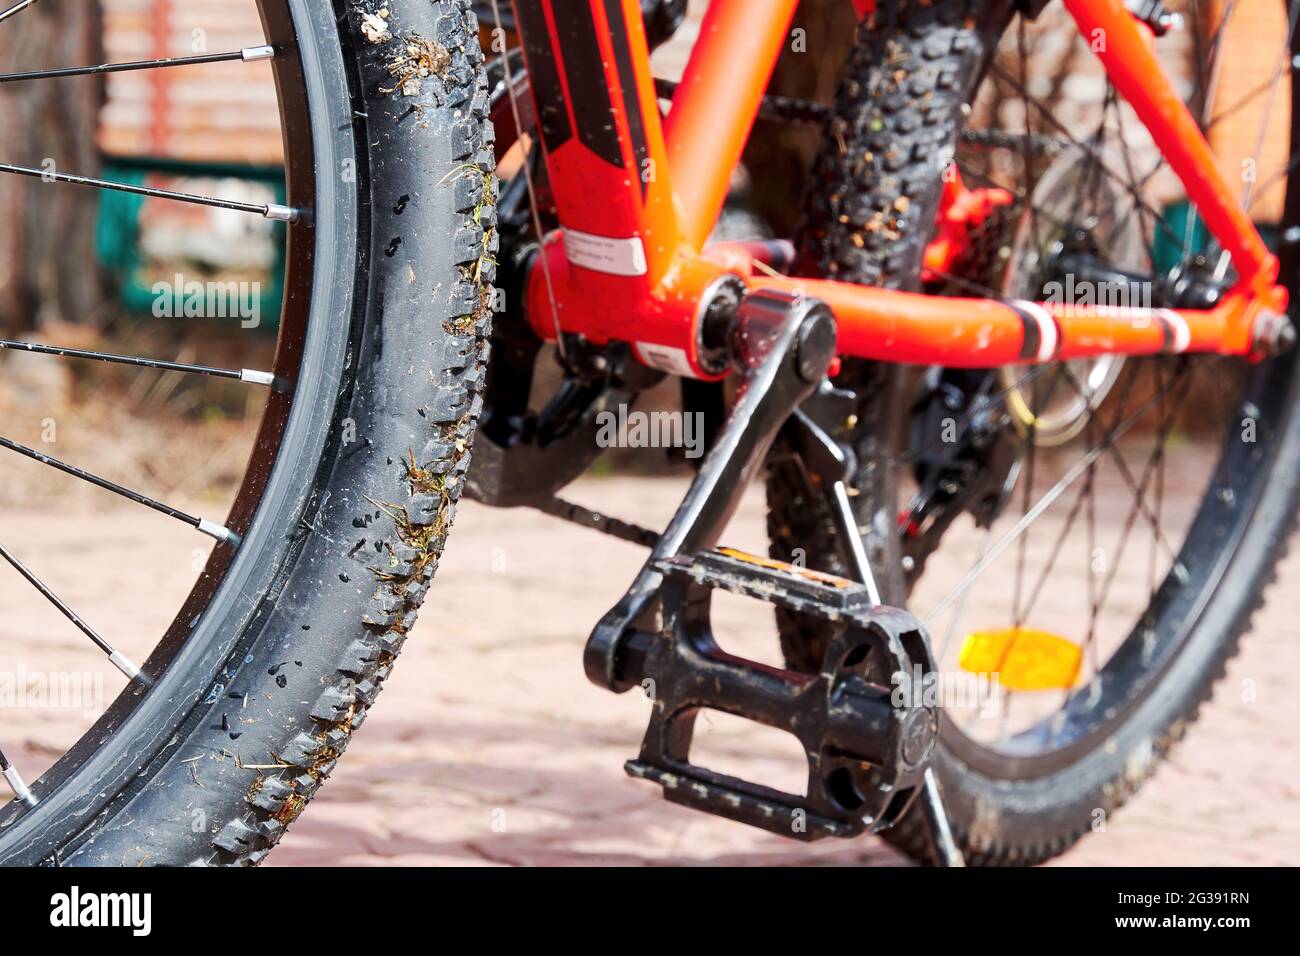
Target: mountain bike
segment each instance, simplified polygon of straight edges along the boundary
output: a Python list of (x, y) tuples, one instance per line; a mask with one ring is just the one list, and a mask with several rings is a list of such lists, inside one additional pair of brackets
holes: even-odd
[[(222, 522), (192, 515), (24, 445), (6, 448), (192, 525), (218, 542), (170, 630), (138, 666), (112, 647), (14, 552), (0, 553), (122, 671), (128, 685), (98, 723), (36, 781), (3, 760), (16, 799), (0, 813), (0, 860), (68, 865), (253, 864), (264, 858), (329, 775), (388, 676), (428, 589), (462, 492), (491, 506), (536, 508), (648, 547), (646, 565), (588, 637), (581, 664), (598, 687), (648, 696), (649, 727), (627, 770), (682, 806), (802, 840), (881, 834), (920, 862), (1038, 864), (1097, 828), (1141, 785), (1194, 718), (1249, 625), (1293, 526), (1300, 446), (1290, 297), (1300, 225), (1293, 171), (1297, 4), (1076, 0), (844, 0), (818, 33), (794, 0), (712, 0), (679, 82), (656, 78), (649, 55), (680, 28), (687, 10), (677, 0), (260, 2), (266, 41), (228, 56), (273, 62), (285, 140), (287, 201), (260, 207), (174, 192), (159, 198), (228, 208), (286, 222), (290, 269), (273, 368), (246, 371), (10, 341), (4, 347), (235, 380), (269, 392), (260, 433), (232, 511)], [(706, 421), (707, 446), (676, 515), (662, 531), (591, 511), (557, 496), (598, 458), (601, 415), (630, 407), (668, 376), (680, 379), (682, 411)], [(789, 793), (694, 763), (694, 721), (713, 709), (794, 734), (807, 758), (806, 791)], [(709, 613), (717, 591), (773, 605), (785, 666), (762, 665), (725, 651)], [(743, 492), (760, 474), (766, 484), (770, 554), (761, 557), (720, 546)], [(742, 239), (720, 235), (742, 171), (775, 213)], [(1276, 25), (1244, 88), (1232, 30), (1266, 6)], [(812, 144), (802, 167), (755, 155), (776, 128)], [(185, 67), (175, 60), (96, 66), (97, 71)], [(142, 188), (59, 172), (66, 186)], [(0, 11), (0, 20), (34, 13), (31, 0)]]

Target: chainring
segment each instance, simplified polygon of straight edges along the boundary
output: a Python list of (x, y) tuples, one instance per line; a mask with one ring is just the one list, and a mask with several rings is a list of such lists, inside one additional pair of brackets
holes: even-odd
[[(472, 498), (500, 507), (539, 506), (587, 470), (604, 449), (597, 442), (599, 416), (633, 404), (641, 390), (661, 376), (638, 365), (623, 347), (593, 348), (569, 339), (558, 353), (534, 333), (523, 310), (526, 279), (537, 249), (534, 205), (544, 231), (556, 225), (554, 211), (548, 200), (528, 80), (517, 49), (489, 64), (490, 113), (497, 136), (495, 148), (501, 178), (498, 207), (499, 257), (497, 286), (500, 291), (492, 336), (492, 356), (487, 375), (483, 409), (466, 486)], [(536, 195), (531, 196), (523, 165), (529, 163)], [(554, 357), (553, 371), (545, 366)]]

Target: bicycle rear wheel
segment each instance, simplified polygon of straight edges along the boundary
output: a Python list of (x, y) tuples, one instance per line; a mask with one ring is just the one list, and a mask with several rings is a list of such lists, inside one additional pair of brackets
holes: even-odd
[[(1040, 649), (1072, 648), (1078, 673), (1044, 689), (1005, 685), (996, 707), (947, 708), (935, 760), (956, 834), (973, 863), (1041, 863), (1096, 828), (1142, 784), (1197, 714), (1260, 602), (1295, 519), (1300, 448), (1295, 350), (1265, 362), (1172, 355), (1119, 363), (916, 374), (881, 365), (852, 365), (841, 380), (862, 396), (857, 427), (844, 438), (858, 451), (857, 516), (886, 602), (908, 606), (928, 622), (943, 683), (954, 685), (982, 671), (963, 650), (1033, 632)], [(1012, 17), (1009, 4), (953, 2), (882, 4), (853, 54), (816, 176), (803, 246), (814, 271), (843, 279), (957, 294), (1041, 298), (1056, 280), (1076, 278), (1060, 264), (1085, 247), (1090, 261), (1148, 276), (1154, 294), (1168, 295), (1179, 280), (1231, 282), (1231, 273), (1138, 124), (1097, 71), (1065, 12), (1050, 6), (1036, 23)], [(1225, 99), (1218, 65), (1233, 6), (1185, 4), (1186, 31), (1157, 41), (1168, 65), (1184, 70), (1194, 109), (1210, 129), (1255, 110), (1243, 160), (1243, 201), (1278, 248), (1284, 285), (1296, 290), (1300, 185), (1292, 174), (1297, 145), (1295, 39), (1298, 4), (1281, 4), (1262, 83)], [(768, 475), (773, 557), (802, 548), (816, 568), (843, 569), (831, 524), (793, 462), (777, 454)], [(969, 255), (942, 274), (922, 267), (950, 160), (970, 187), (1008, 189), (1012, 203), (988, 219)], [(787, 661), (813, 667), (825, 635), (807, 622), (785, 614), (780, 621)], [(928, 859), (924, 831), (912, 817), (891, 836), (910, 853)], [(965, 441), (973, 452), (960, 462), (945, 453)], [(1010, 454), (976, 453), (1001, 444)]]

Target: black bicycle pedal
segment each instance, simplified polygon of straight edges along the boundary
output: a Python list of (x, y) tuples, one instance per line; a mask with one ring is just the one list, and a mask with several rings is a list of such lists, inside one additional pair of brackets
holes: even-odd
[[(891, 827), (921, 790), (938, 729), (938, 711), (910, 690), (934, 669), (921, 623), (901, 609), (869, 605), (860, 584), (724, 549), (654, 562), (663, 577), (657, 596), (661, 629), (632, 643), (624, 665), (655, 702), (639, 755), (625, 766), (629, 774), (659, 783), (670, 801), (802, 840), (852, 836)], [(804, 674), (763, 665), (722, 651), (713, 635), (710, 597), (719, 589), (808, 613), (836, 623), (818, 674)], [(706, 709), (728, 713), (789, 732), (801, 742), (809, 766), (804, 793), (788, 793), (708, 769), (690, 759), (695, 720)]]

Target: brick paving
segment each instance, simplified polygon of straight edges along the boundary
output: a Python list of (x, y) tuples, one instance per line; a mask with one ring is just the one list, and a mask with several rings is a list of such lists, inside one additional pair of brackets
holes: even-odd
[[(578, 657), (590, 625), (615, 601), (640, 566), (640, 550), (528, 512), (503, 512), (470, 505), (462, 511), (434, 592), (380, 704), (332, 780), (273, 857), (273, 864), (815, 864), (901, 865), (907, 861), (878, 839), (804, 846), (666, 804), (654, 786), (624, 777), (621, 762), (634, 754), (644, 727), (647, 703), (636, 693), (615, 697), (585, 681)], [(1123, 811), (1059, 862), (1077, 865), (1167, 864), (1172, 865), (1282, 864), (1300, 859), (1300, 761), (1293, 730), (1300, 718), (1300, 627), (1279, 598), (1300, 581), (1300, 566), (1290, 561), (1226, 682), (1173, 758)], [(785, 781), (799, 774), (796, 763), (768, 756), (766, 734), (717, 720), (701, 727), (701, 746), (733, 767)], [(617, 479), (581, 484), (572, 497), (616, 514), (671, 514), (676, 482)], [(720, 607), (728, 626), (749, 625), (752, 635), (727, 647), (774, 662), (775, 637), (764, 607), (727, 603)], [(762, 549), (760, 497), (751, 494), (727, 541)], [(1255, 702), (1243, 700), (1243, 681), (1255, 681)]]
[[(668, 805), (654, 786), (624, 777), (621, 762), (634, 754), (644, 727), (647, 703), (639, 694), (612, 695), (587, 683), (578, 657), (589, 628), (631, 581), (643, 554), (630, 545), (526, 511), (499, 511), (468, 504), (462, 510), (434, 590), (388, 687), (331, 780), (272, 857), (270, 865), (527, 864), (904, 864), (903, 859), (877, 838), (806, 846)], [(1168, 864), (1172, 865), (1281, 864), (1300, 860), (1300, 763), (1294, 729), (1300, 722), (1300, 626), (1283, 597), (1300, 583), (1300, 566), (1290, 561), (1220, 692), (1182, 746), (1132, 803), (1060, 862), (1078, 865)], [(86, 564), (41, 562), (52, 585), (126, 649), (144, 650), (192, 578), (175, 554), (193, 544), (185, 529), (129, 511), (98, 516), (103, 532), (87, 541), (76, 515), (4, 514), (13, 541), (52, 533), (50, 553), (78, 553)], [(0, 602), (23, 613), (0, 617), (0, 671), (22, 663), (18, 651), (35, 630), (47, 665), (73, 670), (98, 664), (65, 625), (28, 599), (15, 575), (0, 575)], [(701, 723), (700, 745), (714, 765), (780, 783), (798, 779), (799, 767), (788, 751), (745, 723), (717, 718)], [(34, 772), (73, 740), (82, 717), (75, 713), (28, 709), (0, 713), (6, 752)], [(572, 498), (646, 521), (666, 519), (681, 488), (674, 480), (617, 478), (582, 482)], [(718, 607), (730, 649), (776, 663), (774, 631), (766, 608), (737, 598)], [(737, 546), (762, 549), (761, 498), (750, 494), (727, 539)], [(159, 608), (140, 612), (119, 597), (143, 574), (153, 577)]]

